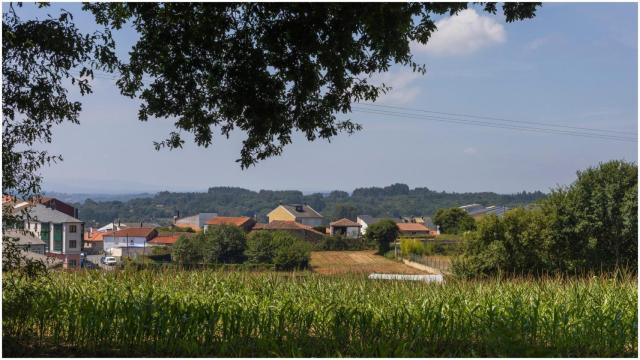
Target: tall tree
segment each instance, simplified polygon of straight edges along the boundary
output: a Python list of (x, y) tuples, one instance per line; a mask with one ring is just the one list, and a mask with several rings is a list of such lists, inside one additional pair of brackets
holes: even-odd
[[(436, 28), (434, 15), (455, 14), (468, 7), (467, 3), (391, 3), (356, 4), (322, 3), (93, 3), (85, 5), (85, 9), (92, 11), (98, 23), (116, 29), (130, 23), (140, 36), (130, 52), (128, 61), (120, 67), (119, 87), (123, 95), (139, 98), (142, 102), (139, 113), (139, 119), (145, 121), (151, 118), (177, 118), (175, 131), (165, 140), (156, 142), (156, 147), (179, 148), (185, 143), (178, 130), (193, 133), (197, 144), (206, 147), (212, 144), (215, 127), (226, 137), (236, 127), (246, 134), (239, 160), (243, 168), (271, 156), (280, 154), (291, 139), (293, 131), (299, 131), (310, 141), (320, 138), (329, 139), (343, 131), (349, 133), (359, 130), (361, 126), (348, 120), (338, 121), (336, 114), (350, 112), (352, 102), (374, 101), (389, 87), (370, 83), (372, 75), (387, 71), (393, 63), (404, 65), (424, 74), (425, 66), (415, 62), (410, 51), (411, 42), (426, 43)], [(502, 8), (507, 22), (532, 18), (539, 3), (505, 3)], [(486, 3), (483, 10), (496, 14), (496, 3)]]

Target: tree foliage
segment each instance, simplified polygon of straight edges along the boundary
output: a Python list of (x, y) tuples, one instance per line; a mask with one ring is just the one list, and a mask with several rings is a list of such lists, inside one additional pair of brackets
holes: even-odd
[(246, 248), (246, 236), (243, 230), (238, 227), (231, 225), (213, 225), (208, 227), (207, 231), (200, 236), (204, 239), (201, 244), (203, 261), (206, 263), (241, 263), (245, 260), (244, 252)]
[(287, 270), (302, 269), (308, 267), (310, 257), (311, 245), (308, 243), (287, 232), (257, 231), (249, 234), (247, 242), (247, 249), (245, 253), (250, 263), (259, 264), (274, 264), (278, 270)]
[(436, 212), (433, 220), (435, 224), (440, 227), (440, 232), (450, 234), (461, 234), (467, 231), (475, 230), (475, 221), (467, 212), (462, 209), (456, 207), (452, 208), (440, 209)]
[(172, 260), (178, 264), (187, 265), (199, 264), (202, 260), (201, 240), (196, 237), (192, 237), (180, 236), (172, 247)]
[(468, 236), (464, 244), (463, 254), (454, 267), (458, 273), (465, 275), (492, 274), (501, 271), (519, 273), (578, 273), (591, 270), (609, 270), (620, 266), (637, 269), (637, 164), (620, 161), (611, 161), (578, 173), (578, 179), (570, 186), (558, 189), (531, 210), (517, 209), (507, 212), (501, 220), (491, 214), (478, 221), (477, 230)]
[(378, 244), (378, 249), (380, 254), (384, 254), (390, 250), (390, 244), (397, 239), (399, 233), (399, 229), (395, 222), (391, 220), (385, 219), (373, 224), (368, 226), (365, 234), (365, 238), (369, 241)]
[[(129, 59), (120, 66), (118, 85), (122, 94), (142, 100), (138, 118), (145, 121), (151, 118), (177, 118), (176, 128), (167, 139), (156, 143), (156, 147), (181, 148), (184, 142), (179, 131), (192, 133), (197, 144), (205, 147), (212, 144), (214, 127), (227, 138), (232, 130), (239, 129), (246, 134), (239, 161), (244, 168), (280, 152), (291, 142), (293, 131), (299, 131), (310, 141), (320, 138), (329, 139), (342, 131), (350, 133), (362, 128), (349, 120), (338, 120), (337, 114), (349, 114), (353, 102), (374, 101), (389, 87), (372, 81), (373, 76), (388, 69), (394, 63), (410, 67), (414, 71), (425, 73), (425, 66), (415, 62), (410, 49), (411, 42), (425, 43), (436, 29), (434, 15), (454, 14), (468, 7), (467, 3), (368, 3), (351, 4), (329, 3), (91, 3), (83, 6), (95, 15), (98, 24), (117, 29), (130, 24), (140, 36), (129, 53)], [(539, 3), (507, 3), (502, 7), (507, 22), (532, 18)], [(495, 14), (497, 10), (495, 3), (487, 3), (483, 10)]]

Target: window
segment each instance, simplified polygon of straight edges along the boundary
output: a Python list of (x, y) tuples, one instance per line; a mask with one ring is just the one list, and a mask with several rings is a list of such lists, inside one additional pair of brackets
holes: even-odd
[(40, 226), (41, 226), (40, 235), (41, 240), (45, 241), (48, 245), (48, 241), (50, 240), (50, 224), (48, 223), (41, 223)]
[(72, 248), (76, 248), (77, 246), (77, 240), (70, 240), (69, 243), (69, 247)]
[(72, 233), (76, 233), (77, 231), (77, 225), (70, 225), (69, 232)]
[(68, 262), (68, 267), (76, 267), (77, 265), (76, 260), (69, 259)]

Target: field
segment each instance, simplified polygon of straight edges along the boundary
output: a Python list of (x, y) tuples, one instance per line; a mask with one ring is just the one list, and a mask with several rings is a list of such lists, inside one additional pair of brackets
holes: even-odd
[(476, 356), (633, 357), (637, 356), (637, 280), (635, 276), (591, 277), (580, 279), (453, 281), (441, 285), (412, 282), (372, 281), (362, 276), (324, 276), (312, 273), (262, 273), (169, 270), (162, 272), (145, 271), (85, 272), (56, 272), (34, 282), (3, 273), (3, 356), (144, 356), (307, 357), (360, 356), (383, 357), (401, 356), (422, 357)]
[(322, 251), (312, 252), (310, 261), (311, 269), (318, 274), (329, 275), (338, 275), (351, 273), (356, 274), (384, 273), (403, 274), (429, 274), (425, 272), (375, 254), (375, 250), (368, 250), (364, 251)]

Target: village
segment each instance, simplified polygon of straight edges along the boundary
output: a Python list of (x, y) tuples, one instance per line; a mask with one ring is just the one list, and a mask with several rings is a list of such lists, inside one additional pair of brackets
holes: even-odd
[[(337, 219), (325, 219), (323, 215), (307, 204), (278, 204), (267, 214), (268, 222), (262, 223), (249, 216), (220, 216), (216, 213), (199, 213), (183, 217), (175, 216), (171, 224), (165, 225), (149, 222), (123, 222), (116, 220), (98, 228), (86, 227), (74, 206), (52, 197), (40, 197), (26, 202), (4, 194), (3, 208), (17, 215), (25, 214), (24, 227), (16, 226), (7, 234), (18, 239), (16, 245), (29, 258), (45, 260), (49, 267), (66, 269), (97, 268), (111, 269), (126, 259), (139, 259), (154, 254), (163, 253), (165, 262), (171, 262), (171, 247), (182, 237), (193, 237), (199, 233), (206, 233), (213, 227), (223, 225), (234, 226), (247, 233), (260, 231), (289, 233), (310, 244), (318, 244), (323, 238), (336, 237), (351, 239), (362, 239), (370, 226), (384, 220), (391, 220), (397, 225), (399, 238), (429, 240), (437, 239), (441, 231), (429, 216), (409, 216), (398, 218), (373, 217), (369, 215), (358, 215), (355, 220), (345, 218)], [(476, 203), (459, 207), (475, 219), (491, 213), (501, 217), (508, 208), (501, 206), (485, 207)], [(359, 256), (373, 257), (373, 251), (351, 256), (356, 263)], [(319, 263), (327, 257), (319, 253), (315, 257)], [(323, 269), (319, 272), (333, 272), (333, 269)], [(329, 267), (340, 265), (329, 262)], [(426, 268), (418, 266), (422, 271)]]

